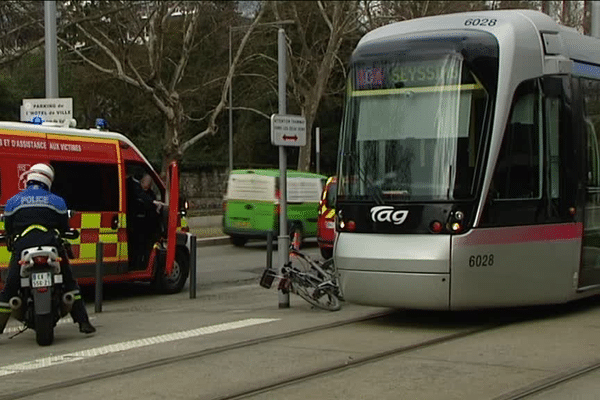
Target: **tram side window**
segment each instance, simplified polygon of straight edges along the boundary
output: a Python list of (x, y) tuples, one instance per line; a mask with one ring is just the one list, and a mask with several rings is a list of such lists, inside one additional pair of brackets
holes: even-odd
[(533, 82), (526, 82), (517, 89), (510, 116), (504, 136), (493, 179), (492, 193), (493, 199), (540, 199), (542, 172), (540, 150), (540, 137), (538, 103), (539, 95), (536, 86)]
[(585, 127), (588, 137), (588, 162), (589, 166), (588, 173), (588, 186), (595, 187), (600, 187), (600, 96), (600, 80), (582, 79), (581, 86), (583, 91), (584, 103), (584, 119)]

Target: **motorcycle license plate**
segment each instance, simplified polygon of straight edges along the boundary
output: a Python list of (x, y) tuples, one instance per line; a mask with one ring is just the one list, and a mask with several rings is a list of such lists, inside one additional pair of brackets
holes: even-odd
[(52, 285), (51, 274), (50, 272), (41, 272), (37, 273), (33, 273), (31, 280), (33, 289), (34, 288), (43, 287), (47, 287)]

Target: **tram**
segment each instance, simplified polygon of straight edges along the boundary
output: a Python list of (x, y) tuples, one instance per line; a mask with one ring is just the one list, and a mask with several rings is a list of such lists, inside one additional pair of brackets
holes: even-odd
[(387, 25), (367, 33), (359, 42), (351, 58), (339, 148), (336, 229), (338, 233), (333, 255), (340, 274), (340, 286), (346, 301), (360, 304), (412, 309), (455, 310), (561, 303), (600, 293), (600, 40), (560, 25), (544, 14), (529, 9), (461, 13), (416, 19)]

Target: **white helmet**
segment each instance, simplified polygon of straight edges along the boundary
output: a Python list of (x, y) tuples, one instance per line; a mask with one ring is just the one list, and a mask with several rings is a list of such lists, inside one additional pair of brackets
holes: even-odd
[(23, 174), (26, 176), (26, 182), (28, 183), (31, 181), (36, 181), (46, 185), (49, 190), (53, 182), (54, 176), (54, 169), (50, 165), (42, 163), (38, 163), (30, 167), (30, 169)]

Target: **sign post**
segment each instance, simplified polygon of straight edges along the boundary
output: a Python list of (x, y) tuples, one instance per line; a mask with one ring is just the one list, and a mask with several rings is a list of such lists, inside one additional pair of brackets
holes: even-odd
[[(281, 195), (280, 204), (280, 217), (278, 242), (279, 264), (279, 271), (280, 275), (285, 264), (289, 263), (289, 238), (287, 230), (287, 159), (286, 148), (283, 146), (279, 146), (279, 178)], [(286, 100), (286, 53), (285, 32), (283, 28), (279, 28), (278, 35), (278, 110), (281, 115), (285, 115), (287, 107)], [(290, 298), (289, 293), (279, 290), (278, 294), (279, 308), (290, 308)], [(271, 132), (271, 137), (274, 137), (273, 132)]]
[[(282, 274), (282, 269), (289, 261), (289, 244), (287, 212), (287, 160), (286, 147), (291, 146), (296, 146), (298, 147), (306, 145), (306, 121), (304, 117), (293, 115), (286, 115), (286, 52), (285, 31), (281, 27), (278, 32), (278, 78), (279, 114), (273, 114), (271, 117), (271, 140), (272, 144), (279, 147), (279, 170), (280, 206), (278, 246), (279, 262), (279, 273)], [(289, 308), (290, 305), (289, 294), (280, 290), (278, 294), (279, 304), (279, 308)]]

